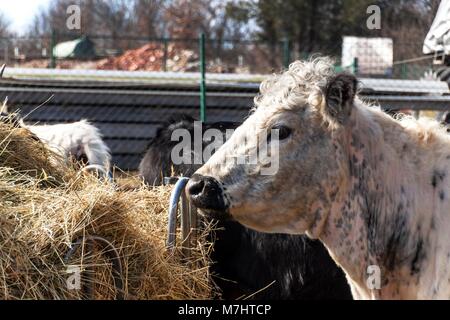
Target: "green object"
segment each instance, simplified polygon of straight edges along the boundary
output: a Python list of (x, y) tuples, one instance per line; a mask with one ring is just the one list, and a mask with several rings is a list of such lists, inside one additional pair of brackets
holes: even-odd
[(344, 68), (340, 65), (334, 65), (334, 69), (336, 73), (339, 73), (344, 71)]
[(407, 79), (408, 75), (408, 65), (405, 63), (401, 65), (401, 79)]
[(358, 74), (359, 70), (359, 66), (358, 59), (356, 56), (353, 61), (353, 72), (354, 74)]
[(163, 69), (166, 73), (167, 69), (168, 52), (168, 40), (169, 39), (165, 38), (163, 39), (164, 53), (163, 60), (164, 58), (163, 65)]
[(60, 59), (65, 58), (87, 59), (92, 58), (96, 56), (94, 43), (86, 36), (70, 41), (60, 43), (55, 46), (52, 51), (53, 56)]
[(54, 50), (56, 45), (56, 32), (53, 28), (52, 30), (51, 37), (51, 42), (50, 59), (50, 68), (56, 68), (56, 59), (54, 54)]
[(290, 44), (289, 39), (285, 38), (283, 40), (283, 65), (285, 69), (287, 69), (289, 68), (290, 60)]
[(205, 34), (201, 33), (199, 40), (200, 62), (200, 71), (201, 75), (200, 90), (200, 118), (202, 122), (206, 122), (206, 94), (205, 67)]

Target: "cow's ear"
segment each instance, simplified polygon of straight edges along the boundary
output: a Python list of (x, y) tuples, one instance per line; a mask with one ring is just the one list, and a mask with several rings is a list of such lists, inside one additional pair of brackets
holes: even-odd
[(355, 76), (349, 73), (339, 73), (332, 77), (327, 83), (325, 93), (326, 105), (325, 109), (329, 116), (339, 123), (344, 124), (347, 120), (350, 117), (356, 93), (358, 82)]

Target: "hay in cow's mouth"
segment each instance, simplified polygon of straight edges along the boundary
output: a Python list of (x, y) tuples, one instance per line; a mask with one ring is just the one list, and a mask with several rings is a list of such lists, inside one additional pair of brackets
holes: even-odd
[(217, 210), (203, 209), (199, 209), (198, 211), (200, 215), (208, 220), (218, 220), (225, 221), (234, 220), (232, 216), (229, 212), (228, 210), (223, 210), (219, 211)]

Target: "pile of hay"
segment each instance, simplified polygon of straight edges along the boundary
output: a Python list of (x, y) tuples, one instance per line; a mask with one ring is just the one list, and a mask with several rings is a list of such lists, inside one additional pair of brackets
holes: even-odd
[[(100, 181), (91, 175), (81, 175), (65, 165), (22, 129), (16, 129), (0, 124), (1, 139), (0, 168), (0, 299), (78, 299), (82, 298), (113, 299), (121, 295), (126, 299), (208, 299), (215, 293), (209, 281), (208, 266), (208, 255), (210, 246), (205, 239), (205, 233), (198, 236), (196, 247), (191, 250), (189, 259), (183, 259), (180, 248), (170, 251), (165, 248), (167, 228), (167, 209), (169, 201), (170, 187), (162, 187), (149, 190), (143, 186), (135, 190), (120, 191), (112, 184)], [(108, 255), (112, 252), (110, 248), (84, 241), (91, 236), (103, 237), (116, 248), (122, 265), (123, 290), (116, 291), (115, 273)], [(77, 239), (81, 239), (81, 245), (69, 257), (67, 253)], [(79, 274), (82, 282), (76, 281)]]
[(21, 128), (14, 128), (9, 124), (0, 122), (0, 167), (5, 168), (11, 168), (18, 172), (26, 173), (29, 176), (40, 179), (46, 184), (61, 184), (67, 179), (73, 178), (74, 168), (65, 163), (61, 157), (53, 153), (32, 133), (29, 130)]

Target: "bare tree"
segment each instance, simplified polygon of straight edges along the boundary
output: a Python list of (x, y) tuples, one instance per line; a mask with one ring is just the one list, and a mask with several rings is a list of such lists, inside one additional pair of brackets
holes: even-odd
[(134, 0), (133, 9), (133, 25), (132, 32), (148, 38), (154, 38), (163, 37), (165, 32), (165, 22), (163, 16), (165, 8), (165, 3), (168, 1), (160, 0)]
[(93, 10), (95, 14), (96, 26), (97, 31), (110, 35), (115, 39), (121, 35), (129, 34), (132, 29), (132, 24), (131, 20), (134, 16), (127, 0), (104, 1), (96, 0), (94, 2)]
[(10, 24), (9, 20), (1, 13), (0, 14), (0, 37), (6, 37), (11, 35)]
[(72, 31), (67, 29), (66, 22), (68, 17), (67, 10), (69, 6), (74, 4), (74, 0), (53, 0), (48, 7), (48, 9), (37, 13), (30, 28), (30, 33), (38, 32), (42, 35), (51, 33), (54, 30), (61, 34), (79, 33), (88, 34), (106, 34), (116, 36), (130, 31), (132, 15), (131, 10), (129, 5), (129, 1), (123, 0), (104, 1), (102, 0), (79, 0), (77, 4), (81, 7), (81, 30)]

